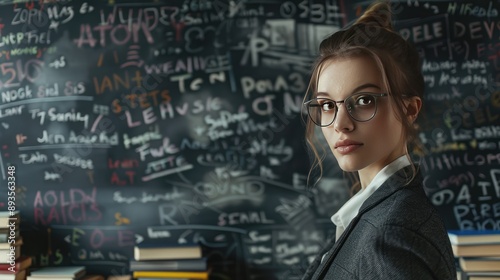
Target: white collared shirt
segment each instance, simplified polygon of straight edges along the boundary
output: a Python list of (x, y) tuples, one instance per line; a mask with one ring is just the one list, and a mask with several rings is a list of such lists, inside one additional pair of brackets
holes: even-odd
[(344, 204), (331, 218), (332, 222), (336, 225), (336, 240), (338, 240), (341, 235), (350, 223), (358, 213), (360, 208), (365, 201), (370, 196), (391, 176), (399, 170), (411, 164), (410, 163), (406, 155), (403, 155), (386, 166), (381, 170), (377, 174), (366, 188), (362, 189)]

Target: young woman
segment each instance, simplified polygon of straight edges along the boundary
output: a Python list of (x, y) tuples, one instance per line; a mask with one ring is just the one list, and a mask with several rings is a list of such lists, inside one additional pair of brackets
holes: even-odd
[(411, 162), (408, 148), (416, 139), (416, 120), (421, 108), (424, 85), (418, 54), (415, 49), (392, 29), (390, 5), (386, 3), (375, 3), (350, 28), (337, 32), (324, 40), (320, 46), (320, 55), (314, 68), (305, 105), (308, 111), (307, 138), (316, 159), (315, 164), (322, 169), (321, 162), (314, 133), (314, 126), (320, 126), (327, 143), (343, 171), (353, 173), (355, 194), (331, 219), (336, 227), (336, 236), (310, 266), (303, 279), (456, 279), (453, 253), (445, 228), (438, 214), (424, 193), (418, 167)]

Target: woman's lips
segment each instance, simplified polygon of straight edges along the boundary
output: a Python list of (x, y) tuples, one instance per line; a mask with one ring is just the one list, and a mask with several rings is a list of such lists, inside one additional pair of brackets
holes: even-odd
[(350, 153), (356, 150), (362, 146), (363, 145), (362, 143), (347, 139), (343, 140), (336, 141), (335, 148), (340, 154), (345, 155)]

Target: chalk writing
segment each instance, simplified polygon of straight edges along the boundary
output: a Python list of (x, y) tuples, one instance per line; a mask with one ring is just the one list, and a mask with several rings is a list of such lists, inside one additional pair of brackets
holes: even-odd
[[(324, 159), (323, 178), (319, 181), (315, 172), (310, 173), (303, 122), (308, 117), (303, 104), (319, 42), (361, 16), (367, 3), (321, 3), (317, 1), (224, 1), (190, 0), (165, 3), (98, 2), (38, 1), (4, 4), (0, 12), (0, 166), (6, 162), (15, 165), (24, 176), (18, 194), (26, 223), (35, 225), (24, 232), (27, 252), (39, 266), (72, 264), (85, 265), (92, 274), (126, 275), (135, 244), (148, 238), (174, 243), (198, 242), (203, 245), (217, 277), (227, 279), (298, 279), (332, 234), (330, 217), (349, 198), (348, 185), (329, 152)], [(499, 42), (498, 4), (493, 1), (478, 2), (402, 1), (392, 5), (396, 19), (395, 30), (415, 46), (421, 57), (425, 86), (424, 103), (418, 136), (426, 152), (418, 152), (425, 190), (449, 229), (498, 229), (500, 217), (500, 139)], [(326, 144), (318, 131), (320, 145)]]
[(69, 191), (47, 191), (45, 192), (37, 191), (35, 195), (34, 206), (34, 220), (36, 224), (44, 225), (45, 226), (52, 223), (61, 224), (82, 223), (86, 222), (99, 221), (102, 217), (102, 213), (96, 199), (96, 189), (94, 188), (91, 193), (87, 193), (79, 189), (69, 189)]

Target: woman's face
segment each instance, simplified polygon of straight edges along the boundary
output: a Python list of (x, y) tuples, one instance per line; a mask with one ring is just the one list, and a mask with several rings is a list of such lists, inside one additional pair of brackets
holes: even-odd
[[(397, 118), (395, 111), (392, 106), (392, 99), (388, 96), (376, 98), (377, 110), (375, 115), (371, 120), (364, 122), (359, 122), (352, 119), (346, 109), (345, 103), (337, 104), (338, 108), (337, 116), (332, 124), (326, 127), (322, 127), (322, 131), (340, 167), (345, 171), (360, 171), (360, 175), (367, 175), (371, 179), (385, 166), (405, 153), (405, 142), (403, 138), (403, 125)], [(379, 94), (388, 92), (384, 86), (381, 73), (375, 63), (368, 57), (363, 56), (359, 57), (335, 59), (325, 64), (319, 76), (317, 98), (327, 98), (337, 101), (341, 101), (353, 94), (364, 92)], [(364, 104), (364, 100), (359, 101)]]

